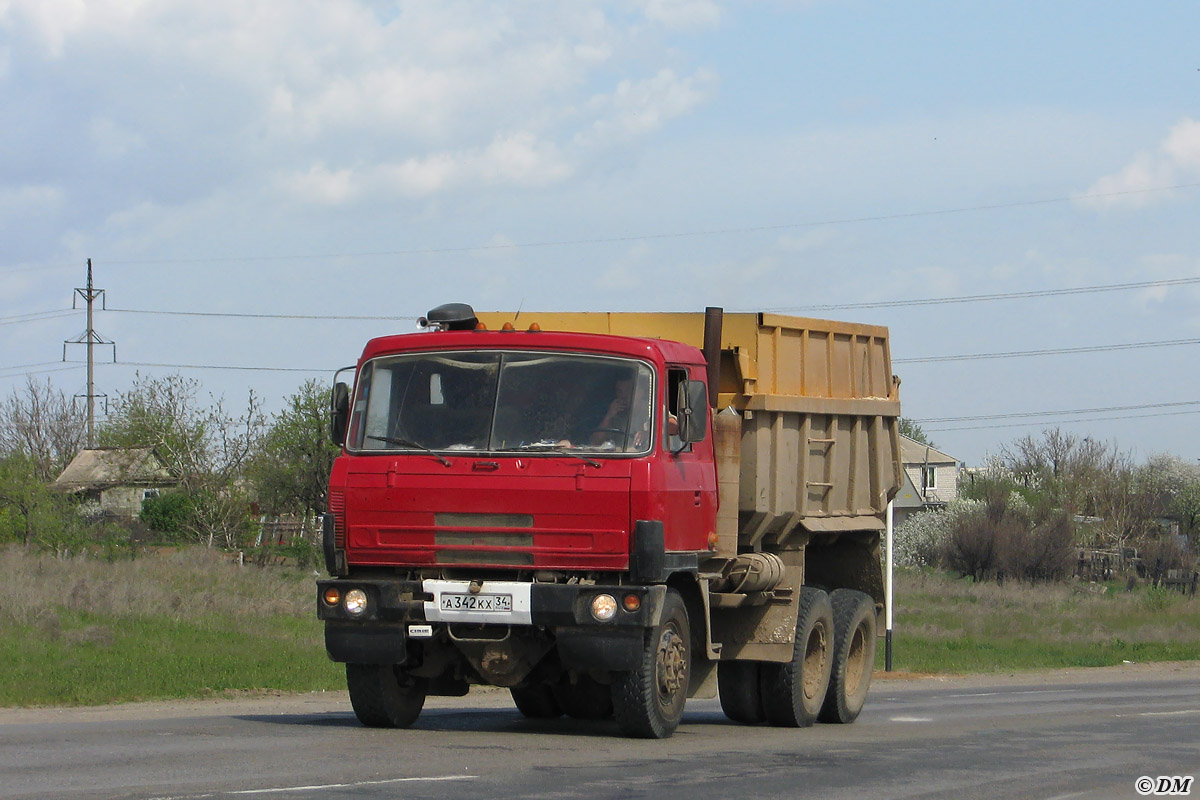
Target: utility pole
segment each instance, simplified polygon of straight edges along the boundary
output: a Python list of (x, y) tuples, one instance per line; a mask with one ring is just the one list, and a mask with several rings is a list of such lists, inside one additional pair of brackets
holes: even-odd
[(87, 261), (87, 283), (85, 288), (75, 288), (72, 306), (77, 309), (77, 299), (81, 297), (86, 303), (87, 327), (84, 333), (74, 339), (64, 341), (63, 361), (66, 362), (67, 344), (84, 344), (86, 348), (87, 372), (87, 391), (85, 396), (87, 403), (87, 448), (95, 448), (95, 400), (99, 397), (107, 399), (107, 394), (96, 395), (94, 383), (94, 347), (98, 344), (113, 347), (113, 362), (117, 361), (115, 342), (104, 338), (94, 330), (94, 301), (101, 298), (102, 308), (105, 308), (105, 289), (94, 289), (92, 263), (90, 257)]

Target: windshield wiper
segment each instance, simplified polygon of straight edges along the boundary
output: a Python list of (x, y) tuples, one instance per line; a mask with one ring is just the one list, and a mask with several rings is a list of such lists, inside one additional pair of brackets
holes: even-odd
[(534, 450), (542, 452), (547, 452), (576, 458), (595, 468), (599, 468), (603, 465), (594, 460), (573, 452), (555, 444), (529, 443), (521, 445), (516, 449), (525, 451)]
[(387, 443), (421, 450), (431, 455), (447, 467), (453, 466), (450, 461), (430, 448), (421, 444), (408, 439), (388, 436), (368, 435), (366, 438)]

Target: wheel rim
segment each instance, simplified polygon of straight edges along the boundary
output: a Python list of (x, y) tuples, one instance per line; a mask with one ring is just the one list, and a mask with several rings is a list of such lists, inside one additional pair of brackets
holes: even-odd
[(826, 630), (823, 625), (816, 625), (812, 631), (806, 643), (803, 671), (803, 688), (806, 698), (811, 700), (824, 691), (824, 666), (828, 653)]
[(674, 626), (670, 625), (664, 628), (660, 639), (656, 657), (656, 685), (659, 702), (665, 706), (673, 705), (683, 690), (688, 668), (686, 642)]
[(845, 682), (845, 694), (850, 697), (856, 694), (863, 678), (866, 658), (866, 639), (863, 625), (859, 625), (854, 629), (846, 661)]

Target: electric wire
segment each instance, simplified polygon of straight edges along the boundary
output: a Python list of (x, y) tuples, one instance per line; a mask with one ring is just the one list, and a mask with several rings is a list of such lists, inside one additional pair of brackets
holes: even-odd
[(413, 316), (332, 315), (279, 314), (263, 313), (213, 312), (140, 309), (108, 308), (107, 312), (147, 315), (235, 318), (264, 319), (307, 320), (377, 321), (415, 321), (419, 317)]
[(1065, 410), (1022, 412), (951, 417), (923, 418), (914, 418), (914, 422), (921, 424), (934, 423), (961, 422), (1034, 417), (1105, 413), (1119, 411), (1169, 408), (1200, 405), (1200, 401), (1180, 401), (1173, 402)]
[[(147, 259), (113, 259), (103, 261), (108, 266), (248, 262), (269, 262), (448, 254), (638, 242), (744, 234), (808, 228), (901, 220), (958, 214), (1012, 209), (1133, 195), (1184, 190), (1200, 187), (1200, 182), (1098, 193), (1069, 195), (1018, 201), (822, 220), (672, 232), (509, 243), (312, 254), (299, 253), (250, 256), (223, 256)], [(44, 268), (24, 266), (0, 268), (0, 273), (34, 271)]]
[(1200, 283), (1200, 276), (1194, 277), (1138, 282), (1015, 292), (1001, 292), (997, 293), (936, 298), (878, 301), (840, 304), (827, 304), (767, 309), (768, 311), (781, 312), (816, 310), (835, 310), (892, 308), (931, 305), (953, 304), (1001, 300), (1022, 299), (1132, 290), (1139, 289), (1172, 286), (1188, 285)]
[(938, 363), (964, 361), (1058, 355), (1116, 351), (1200, 344), (1200, 339), (1179, 339), (1157, 341), (1113, 344), (1064, 348), (1053, 348), (1038, 350), (1012, 351), (989, 353), (966, 354), (893, 359), (893, 364)]
[(1195, 410), (1163, 412), (1144, 414), (1111, 416), (1069, 420), (1048, 420), (1013, 423), (1004, 423), (993, 425), (961, 426), (922, 428), (927, 432), (949, 432), (1012, 428), (1025, 428), (1043, 425), (1052, 425), (1056, 426), (1107, 421), (1188, 415), (1200, 413), (1200, 408)]

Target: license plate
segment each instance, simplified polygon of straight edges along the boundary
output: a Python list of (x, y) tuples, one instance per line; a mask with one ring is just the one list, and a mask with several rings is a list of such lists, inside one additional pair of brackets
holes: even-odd
[(509, 612), (513, 611), (512, 594), (488, 594), (484, 593), (472, 594), (445, 593), (440, 595), (439, 606), (441, 610), (452, 611)]

